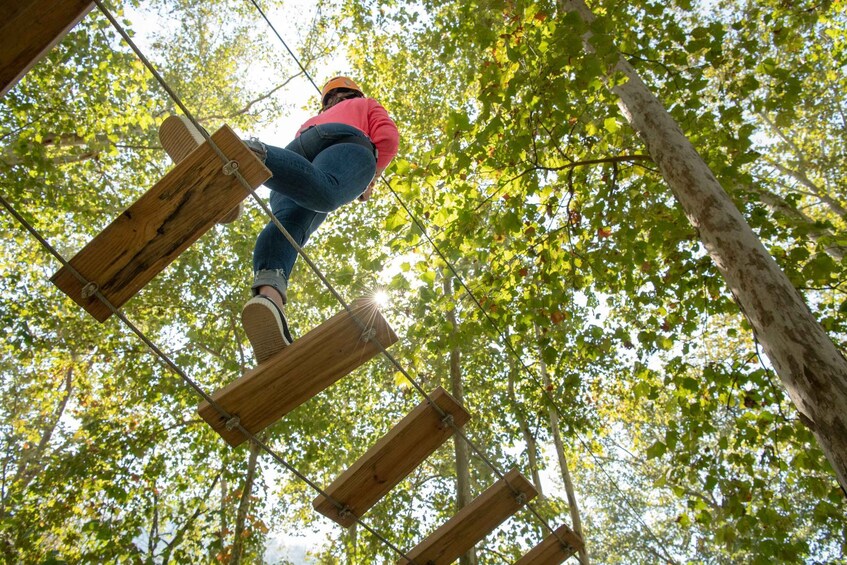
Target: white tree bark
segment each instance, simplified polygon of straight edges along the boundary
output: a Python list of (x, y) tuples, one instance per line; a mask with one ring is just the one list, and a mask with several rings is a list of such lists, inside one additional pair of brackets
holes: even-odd
[[(569, 469), (568, 461), (565, 452), (559, 424), (558, 414), (554, 405), (550, 403), (547, 407), (548, 415), (552, 437), (554, 444), (566, 493), (573, 530), (583, 541), (583, 546), (579, 551), (579, 560), (581, 565), (590, 565), (590, 558), (587, 548), (573, 482)], [(551, 382), (547, 367), (542, 355), (539, 328), (535, 326), (535, 337), (539, 350), (539, 371), (542, 377), (542, 383), (545, 389), (550, 388)]]
[[(472, 500), (470, 472), (470, 457), (469, 448), (466, 442), (455, 433), (453, 437), (455, 458), (456, 478), (456, 503), (457, 511), (468, 505)], [(449, 361), (451, 388), (451, 393), (457, 402), (464, 405), (464, 398), (461, 365), (461, 351), (457, 344), (451, 349)], [(477, 565), (478, 561), (475, 546), (460, 558), (459, 565)], [(453, 293), (453, 284), (452, 279), (447, 273), (443, 273), (443, 288), (446, 297), (451, 297)], [(450, 309), (447, 314), (453, 335), (458, 331), (458, 319), (455, 309)]]
[[(646, 86), (631, 65), (621, 57), (609, 73), (622, 72), (629, 78), (626, 83), (611, 88), (619, 98), (619, 107), (646, 147), (711, 257), (722, 274), (800, 414), (801, 419), (810, 427), (834, 470), (841, 487), (847, 491), (847, 361), (811, 313), (803, 299), (775, 262), (675, 121)], [(594, 16), (582, 0), (561, 0), (561, 9), (577, 12), (585, 22), (590, 22)]]

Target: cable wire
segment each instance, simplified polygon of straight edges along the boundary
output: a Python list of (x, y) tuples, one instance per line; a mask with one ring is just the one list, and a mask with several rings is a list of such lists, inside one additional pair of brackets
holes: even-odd
[[(383, 175), (381, 180), (389, 189), (413, 221), (421, 230), (430, 244), (439, 256), (446, 264), (468, 294), (492, 324), (499, 335), (503, 336), (499, 329), (484, 310), (479, 302), (456, 271), (451, 262), (449, 262), (405, 203), (394, 190)], [(420, 385), (380, 343), (380, 350), (398, 370), (413, 386), (439, 413), (442, 418), (446, 418), (447, 414), (437, 405)], [(467, 444), (498, 477), (505, 480), (505, 475), (475, 443), (457, 426), (450, 419), (450, 424), (454, 430)], [(277, 30), (254, 0), (248, 0), (257, 8), (267, 23), (286, 48), (291, 56), (313, 85), (316, 91), (320, 94), (321, 90), (314, 81), (299, 60), (288, 47)], [(307, 261), (314, 272), (329, 289), (332, 294), (349, 310), (343, 300), (307, 258), (300, 248), (280, 225), (276, 222), (278, 227), (294, 247)], [(557, 537), (559, 542), (565, 546), (570, 547), (569, 543), (558, 535), (556, 531), (544, 520), (533, 506), (527, 502), (527, 507), (538, 519), (547, 530)], [(524, 368), (528, 370), (523, 360), (514, 350), (507, 340), (507, 345), (521, 363)], [(516, 489), (509, 485), (515, 494), (519, 494)]]
[[(93, 288), (92, 293), (141, 340), (161, 360), (200, 396), (213, 407), (226, 422), (228, 428), (236, 429), (250, 441), (255, 443), (281, 465), (329, 501), (341, 512), (346, 512), (346, 507), (322, 489), (297, 469), (257, 436), (242, 426), (238, 418), (227, 411), (182, 370), (179, 366), (140, 329), (128, 319), (124, 313), (113, 305), (101, 292), (66, 260), (11, 204), (1, 193), (0, 204), (51, 254), (79, 281), (84, 288)], [(366, 523), (353, 514), (349, 513), (357, 523), (402, 557), (412, 562), (405, 553)]]
[[(510, 352), (519, 362), (523, 370), (541, 390), (546, 402), (550, 404), (559, 416), (564, 418), (563, 412), (556, 401), (542, 385), (506, 336), (484, 308), (453, 265), (446, 257), (439, 247), (429, 235), (427, 230), (388, 181), (383, 174), (381, 179), (412, 221), (421, 231), (427, 241), (442, 260), (473, 302), (483, 315)], [(580, 434), (574, 429), (574, 433), (582, 446), (589, 454), (615, 489), (623, 495), (624, 494), (620, 487), (604, 468), (600, 460)], [(306, 75), (319, 94), (321, 91), (299, 60), (287, 46), (277, 30), (264, 14), (254, 0), (249, 0), (257, 8), (298, 65)], [(633, 516), (639, 522), (658, 545), (667, 553), (664, 544), (638, 514), (626, 496), (623, 500)], [(490, 466), (488, 460), (464, 434), (465, 433), (457, 431), (482, 459)], [(404, 371), (404, 376), (429, 400), (427, 395), (414, 380), (406, 376)], [(502, 478), (502, 474), (498, 469), (493, 468), (496, 474)], [(545, 522), (547, 529), (554, 533), (556, 532)], [(569, 544), (557, 535), (561, 543), (565, 545)], [(532, 508), (533, 514), (539, 515)], [(392, 362), (396, 364), (392, 357)]]

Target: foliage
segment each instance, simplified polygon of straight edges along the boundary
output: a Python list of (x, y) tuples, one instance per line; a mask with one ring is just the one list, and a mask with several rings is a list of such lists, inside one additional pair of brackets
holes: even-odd
[[(391, 351), (421, 388), (450, 387), (450, 353), (459, 352), (465, 405), (473, 416), (465, 432), (487, 461), (475, 454), (470, 469), (474, 495), (496, 480), (494, 469), (517, 467), (531, 477), (530, 454), (537, 452), (545, 497), (535, 505), (549, 525), (569, 521), (546, 415), (551, 404), (559, 413), (582, 507), (587, 545), (595, 562), (824, 562), (845, 559), (845, 499), (807, 428), (799, 420), (723, 282), (635, 135), (629, 129), (603, 77), (608, 62), (622, 52), (663, 101), (839, 345), (844, 344), (844, 116), (844, 4), (750, 0), (643, 2), (598, 1), (591, 5), (597, 19), (587, 27), (553, 1), (495, 0), (403, 2), (321, 2), (318, 17), (301, 42), (310, 72), (333, 45), (343, 48), (364, 88), (387, 107), (401, 128), (402, 150), (374, 202), (345, 206), (324, 225), (306, 250), (345, 299), (383, 287), (393, 296), (384, 313), (402, 338)], [(196, 415), (197, 395), (117, 322), (98, 325), (47, 282), (57, 264), (3, 214), (1, 386), (3, 461), (0, 542), (6, 561), (230, 561), (236, 534), (246, 539), (244, 561), (261, 561), (275, 533), (320, 528), (310, 503), (316, 493), (266, 456), (260, 457), (253, 491), (243, 493), (248, 450), (230, 450)], [(101, 17), (92, 13), (0, 103), (2, 193), (68, 258), (167, 170), (169, 163), (156, 145), (156, 125), (176, 108)], [(147, 40), (165, 77), (210, 131), (225, 122), (243, 131), (273, 121), (292, 107), (279, 96), (298, 69), (253, 31), (260, 24), (245, 2), (149, 2), (162, 24)], [(207, 392), (223, 386), (252, 363), (237, 317), (246, 292), (253, 239), (265, 220), (254, 204), (244, 218), (203, 237), (125, 306), (126, 312)], [(326, 485), (420, 401), (422, 396), (390, 362), (373, 361), (291, 413), (264, 435), (273, 450), (319, 485)], [(452, 445), (446, 444), (364, 517), (369, 525), (405, 551), (455, 512), (455, 465)], [(288, 312), (299, 336), (340, 309), (331, 294), (301, 260), (293, 276)], [(312, 555), (320, 563), (390, 562), (398, 555), (358, 526), (347, 533), (333, 528)], [(477, 551), (482, 563), (513, 562), (546, 534), (536, 517), (524, 511), (486, 539)], [(243, 495), (250, 503), (243, 534), (235, 531), (236, 512)], [(591, 30), (594, 53), (583, 50), (582, 35)]]

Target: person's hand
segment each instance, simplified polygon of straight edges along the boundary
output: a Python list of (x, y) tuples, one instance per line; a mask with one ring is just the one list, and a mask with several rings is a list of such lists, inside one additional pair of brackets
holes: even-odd
[(370, 199), (372, 194), (373, 188), (376, 182), (375, 178), (368, 186), (364, 192), (358, 197), (358, 200), (364, 202)]
[(381, 177), (386, 167), (381, 167), (376, 169), (375, 174), (372, 180), (366, 189), (358, 198), (358, 200), (364, 202), (370, 199), (372, 195), (373, 189), (375, 185)]

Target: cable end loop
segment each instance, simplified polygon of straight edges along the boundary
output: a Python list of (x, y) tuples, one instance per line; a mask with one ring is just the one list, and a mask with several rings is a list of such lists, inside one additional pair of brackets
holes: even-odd
[(446, 414), (441, 420), (441, 429), (447, 428), (450, 427), (454, 427), (455, 423), (454, 418), (452, 414)]
[(94, 282), (89, 282), (81, 289), (81, 296), (86, 299), (92, 297), (97, 293), (99, 289), (99, 285)]
[(240, 418), (237, 416), (232, 416), (227, 420), (225, 424), (225, 428), (229, 431), (231, 431), (235, 428), (240, 425)]
[(222, 170), (225, 175), (229, 176), (234, 175), (239, 168), (238, 162), (234, 160), (231, 160), (223, 166)]

